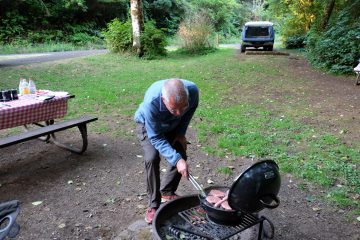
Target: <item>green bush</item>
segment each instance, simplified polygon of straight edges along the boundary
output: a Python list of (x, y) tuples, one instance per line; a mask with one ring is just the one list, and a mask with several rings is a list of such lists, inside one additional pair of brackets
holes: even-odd
[(113, 20), (107, 25), (107, 30), (103, 31), (103, 33), (108, 49), (113, 52), (123, 52), (128, 51), (131, 49), (132, 45), (132, 26), (130, 21), (122, 22), (117, 18)]
[(20, 37), (26, 33), (26, 32), (23, 26), (26, 24), (27, 18), (19, 14), (18, 11), (12, 11), (10, 12), (6, 12), (5, 16), (0, 17), (0, 42), (5, 43), (10, 43), (15, 40), (19, 39)]
[(291, 36), (290, 38), (289, 36), (285, 42), (285, 45), (286, 49), (291, 49), (304, 48), (305, 46), (305, 36)]
[(79, 32), (74, 34), (69, 37), (70, 42), (78, 46), (86, 45), (86, 44), (90, 42), (94, 42), (94, 37), (89, 35), (89, 34), (83, 32)]
[[(114, 19), (113, 21), (109, 23), (106, 31), (102, 31), (109, 50), (113, 52), (132, 52), (132, 26), (130, 21), (122, 22), (118, 19)], [(166, 37), (163, 31), (156, 28), (153, 21), (145, 22), (144, 30), (141, 34), (141, 42), (144, 53), (143, 57), (150, 59), (160, 56), (166, 55), (166, 50), (167, 42)]]
[(166, 51), (167, 41), (166, 37), (163, 31), (155, 27), (155, 23), (152, 21), (150, 21), (145, 23), (144, 30), (141, 36), (141, 42), (143, 46), (144, 53), (144, 57), (148, 58), (149, 59), (155, 58), (157, 56), (162, 56), (166, 55)]
[(341, 11), (337, 18), (333, 20), (324, 33), (319, 33), (315, 30), (310, 31), (308, 35), (306, 44), (307, 50), (307, 57), (314, 66), (326, 69), (335, 73), (353, 73), (353, 67), (355, 67), (360, 56), (360, 16), (357, 11), (360, 7), (360, 1), (356, 1), (351, 5)]

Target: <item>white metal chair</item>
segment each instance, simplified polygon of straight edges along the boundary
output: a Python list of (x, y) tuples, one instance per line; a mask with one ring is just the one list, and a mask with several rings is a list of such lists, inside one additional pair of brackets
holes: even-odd
[(356, 80), (356, 85), (360, 85), (360, 62), (354, 69), (354, 71), (356, 74), (357, 75)]

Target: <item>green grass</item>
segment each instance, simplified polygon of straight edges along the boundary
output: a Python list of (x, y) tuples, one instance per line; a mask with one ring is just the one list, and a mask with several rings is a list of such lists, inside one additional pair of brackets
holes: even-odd
[[(324, 190), (319, 195), (343, 208), (347, 208), (358, 214), (360, 207), (359, 202), (355, 200), (356, 194), (360, 194), (360, 177), (358, 168), (360, 156), (358, 148), (347, 146), (328, 129), (306, 124), (300, 120), (304, 117), (312, 118), (322, 114), (308, 107), (308, 93), (306, 89), (310, 83), (293, 74), (287, 64), (287, 57), (259, 56), (248, 56), (241, 60), (235, 57), (233, 49), (223, 49), (210, 54), (201, 56), (188, 56), (171, 51), (168, 57), (152, 61), (142, 60), (134, 57), (110, 54), (78, 59), (74, 59), (59, 63), (48, 63), (10, 68), (2, 68), (0, 75), (0, 88), (16, 88), (20, 76), (33, 76), (39, 89), (66, 90), (77, 96), (71, 101), (68, 118), (84, 114), (99, 116), (99, 120), (92, 131), (104, 134), (111, 134), (116, 137), (130, 136), (134, 125), (132, 117), (148, 86), (156, 80), (177, 77), (194, 81), (200, 88), (200, 105), (192, 123), (197, 132), (204, 151), (224, 158), (231, 165), (232, 161), (239, 156), (262, 158), (273, 158), (279, 165), (282, 172), (290, 172), (310, 183), (314, 183)], [(219, 167), (218, 171), (223, 174), (229, 174), (227, 167)]]
[(217, 172), (225, 175), (230, 176), (232, 174), (233, 170), (231, 168), (227, 167), (219, 167), (217, 170)]

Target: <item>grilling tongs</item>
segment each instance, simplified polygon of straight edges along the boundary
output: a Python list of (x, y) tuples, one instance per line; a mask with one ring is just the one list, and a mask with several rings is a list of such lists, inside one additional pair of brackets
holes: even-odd
[(189, 180), (192, 184), (202, 197), (206, 198), (206, 194), (204, 190), (201, 186), (196, 180), (191, 173), (188, 172)]

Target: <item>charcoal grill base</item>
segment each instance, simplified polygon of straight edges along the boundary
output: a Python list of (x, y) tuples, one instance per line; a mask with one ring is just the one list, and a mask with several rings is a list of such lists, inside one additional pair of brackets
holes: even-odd
[(271, 222), (264, 217), (258, 217), (252, 214), (245, 214), (242, 220), (236, 225), (222, 225), (209, 221), (204, 210), (200, 206), (198, 195), (191, 195), (178, 198), (167, 203), (158, 209), (152, 224), (154, 240), (166, 240), (168, 235), (174, 238), (172, 239), (183, 239), (185, 234), (186, 239), (200, 239), (204, 240), (211, 239), (219, 240), (228, 239), (234, 239), (233, 237), (239, 236), (240, 233), (245, 230), (256, 225), (259, 225), (258, 236), (258, 240), (262, 239), (263, 231), (263, 224), (264, 220), (269, 222), (272, 232), (271, 237), (267, 236), (269, 238), (273, 238), (273, 226)]

